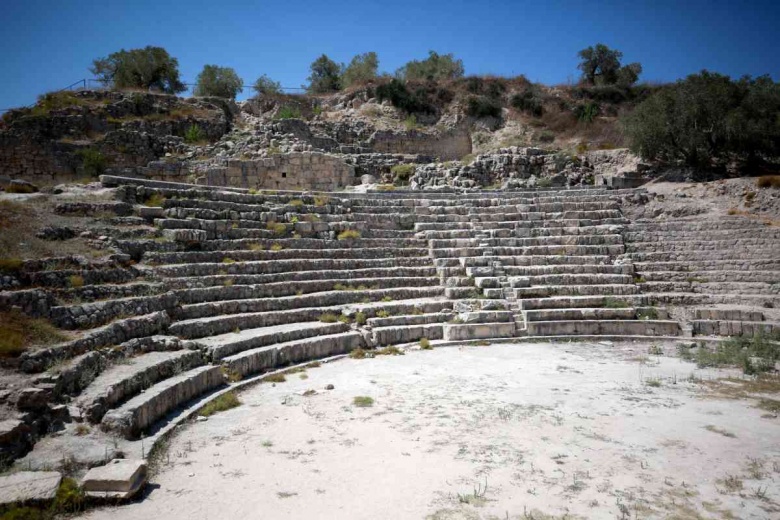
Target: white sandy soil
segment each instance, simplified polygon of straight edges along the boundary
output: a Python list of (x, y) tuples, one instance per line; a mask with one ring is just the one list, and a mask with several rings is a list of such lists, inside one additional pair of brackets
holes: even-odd
[[(648, 355), (648, 344), (525, 344), (441, 348), (362, 360), (345, 359), (287, 377), (286, 383), (259, 385), (240, 394), (243, 405), (182, 428), (172, 440), (145, 499), (124, 506), (92, 510), (84, 519), (403, 519), (610, 518), (780, 518), (780, 418), (757, 407), (755, 398), (728, 399), (703, 382), (736, 374), (732, 371), (702, 370), (673, 356)], [(353, 406), (356, 395), (374, 398), (373, 407)]]

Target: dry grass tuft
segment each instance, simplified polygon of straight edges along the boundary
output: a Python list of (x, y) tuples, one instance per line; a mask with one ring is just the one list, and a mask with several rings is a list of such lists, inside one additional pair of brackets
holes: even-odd
[(28, 347), (36, 345), (47, 345), (67, 340), (68, 336), (44, 319), (32, 318), (16, 311), (0, 312), (0, 358), (11, 358), (20, 356)]

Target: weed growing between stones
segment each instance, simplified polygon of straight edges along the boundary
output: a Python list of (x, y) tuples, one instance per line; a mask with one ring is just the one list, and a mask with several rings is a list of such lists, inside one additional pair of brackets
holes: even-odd
[(382, 355), (388, 355), (393, 356), (400, 355), (404, 355), (404, 352), (397, 347), (392, 345), (390, 345), (380, 349), (375, 350), (375, 355), (379, 356)]
[(71, 288), (79, 288), (84, 286), (84, 279), (82, 276), (78, 275), (71, 275), (68, 279), (68, 283)]
[(610, 297), (605, 297), (603, 305), (606, 308), (625, 308), (629, 307), (629, 303)]
[(10, 358), (20, 356), (29, 346), (38, 345), (47, 345), (67, 340), (68, 336), (44, 319), (32, 318), (13, 310), (8, 312), (0, 312), (0, 358)]
[(369, 407), (373, 406), (374, 402), (373, 398), (366, 396), (357, 396), (353, 398), (353, 405), (357, 407)]
[(423, 350), (432, 350), (433, 348), (428, 338), (421, 338), (419, 341), (420, 349)]
[(162, 207), (165, 201), (165, 197), (158, 193), (154, 193), (145, 200), (144, 205), (151, 207)]
[(333, 323), (338, 322), (339, 318), (336, 314), (332, 313), (324, 313), (320, 315), (319, 320), (320, 321), (324, 323)]
[(199, 415), (206, 417), (213, 415), (219, 412), (231, 409), (241, 405), (241, 402), (234, 392), (226, 392), (208, 403), (199, 411)]
[(750, 337), (732, 337), (719, 343), (714, 348), (701, 344), (692, 353), (692, 349), (682, 346), (678, 346), (678, 353), (682, 359), (695, 362), (700, 368), (713, 367), (738, 366), (742, 368), (744, 373), (750, 375), (759, 374), (773, 370), (775, 364), (780, 358), (780, 339), (776, 333), (770, 336), (761, 334)]
[(281, 373), (276, 373), (278, 374), (273, 374), (263, 378), (263, 381), (271, 383), (281, 383), (286, 381), (286, 377), (285, 375)]
[(345, 230), (338, 234), (337, 239), (340, 240), (355, 240), (361, 238), (361, 232), (354, 230)]

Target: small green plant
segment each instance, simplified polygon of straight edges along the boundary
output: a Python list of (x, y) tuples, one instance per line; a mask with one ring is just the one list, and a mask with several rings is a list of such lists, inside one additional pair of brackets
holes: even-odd
[(273, 447), (273, 442), (269, 440), (266, 440), (261, 443), (262, 448), (263, 447), (268, 448)]
[(294, 199), (288, 202), (289, 205), (295, 207), (299, 207), (304, 206), (304, 202), (300, 199)]
[(372, 358), (374, 357), (374, 353), (361, 348), (356, 348), (349, 352), (349, 357), (353, 359), (361, 359)]
[(649, 378), (644, 381), (647, 386), (657, 388), (662, 386), (662, 383), (660, 379), (656, 378)]
[(237, 261), (233, 259), (228, 257), (224, 257), (222, 261), (223, 264), (235, 264), (236, 262)]
[[(326, 205), (330, 200), (331, 199), (327, 196), (314, 196), (314, 206), (318, 207), (322, 207)], [(312, 215), (313, 217), (317, 217), (318, 218), (316, 215)]]
[(360, 311), (355, 314), (355, 322), (356, 324), (361, 326), (366, 324), (367, 320), (366, 314), (364, 312)]
[(735, 434), (724, 429), (718, 427), (714, 425), (707, 425), (703, 428), (713, 433), (717, 433), (725, 437), (732, 438), (736, 438)]
[(638, 309), (636, 313), (637, 319), (644, 320), (658, 320), (658, 311), (653, 307), (644, 308)]
[(414, 114), (410, 114), (404, 121), (404, 125), (407, 131), (411, 131), (416, 129), (418, 128), (418, 124), (416, 116)]
[(184, 137), (185, 142), (192, 144), (201, 142), (205, 140), (205, 135), (201, 127), (195, 124), (191, 124), (185, 132)]
[(241, 403), (236, 394), (233, 391), (222, 394), (208, 403), (197, 412), (201, 416), (207, 417), (223, 411), (238, 407)]
[(390, 345), (380, 349), (375, 350), (375, 355), (386, 355), (391, 356), (404, 355), (404, 352), (397, 347), (392, 345)]
[(373, 398), (366, 396), (357, 396), (353, 398), (353, 405), (357, 407), (369, 407), (373, 406), (374, 402)]
[(104, 155), (98, 150), (91, 148), (85, 148), (77, 151), (76, 155), (81, 158), (83, 171), (86, 175), (92, 177), (96, 177), (104, 173), (108, 165), (108, 161)]
[(79, 288), (84, 286), (84, 280), (83, 276), (79, 275), (71, 275), (68, 279), (68, 283), (71, 288)]
[(324, 323), (334, 323), (338, 321), (339, 316), (333, 313), (324, 313), (320, 315), (319, 320), (320, 321)]
[(77, 424), (74, 431), (77, 436), (83, 436), (88, 434), (91, 430), (89, 426), (83, 423), (79, 423), (81, 424)]
[(165, 201), (165, 197), (159, 193), (154, 193), (147, 198), (144, 203), (146, 206), (153, 207), (162, 207)]
[(345, 230), (338, 234), (337, 239), (340, 240), (355, 240), (361, 238), (361, 233), (356, 230)]
[(391, 167), (391, 174), (393, 175), (395, 184), (399, 185), (408, 184), (409, 178), (414, 174), (416, 167), (414, 164), (399, 164)]
[(663, 348), (657, 345), (651, 345), (648, 350), (648, 354), (657, 356), (661, 356), (665, 354)]
[(24, 264), (23, 260), (19, 258), (0, 258), (0, 272), (7, 273), (15, 273), (21, 270)]
[(281, 236), (285, 234), (287, 230), (287, 226), (283, 223), (277, 222), (269, 222), (266, 227), (270, 232), (277, 236)]
[(427, 338), (421, 338), (419, 341), (420, 349), (423, 350), (429, 350), (433, 349), (433, 347), (430, 342), (431, 341)]
[(279, 110), (275, 118), (279, 120), (290, 119), (301, 119), (301, 113), (300, 109), (294, 106), (284, 105)]
[(542, 177), (544, 178), (539, 178), (536, 183), (536, 186), (540, 188), (548, 188), (552, 186), (552, 181), (550, 178)]
[(770, 187), (775, 188), (780, 188), (780, 175), (766, 175), (758, 178), (756, 182), (757, 187), (762, 188), (766, 188)]
[(376, 317), (381, 318), (386, 318), (390, 316), (390, 314), (388, 311), (384, 310), (380, 310), (376, 312)]
[(608, 308), (627, 308), (630, 306), (627, 302), (611, 297), (606, 297), (603, 301), (603, 307)]
[(234, 280), (232, 279), (225, 279), (222, 284), (225, 287), (230, 287), (234, 285)]
[(286, 377), (285, 374), (281, 373), (276, 373), (278, 374), (273, 374), (263, 378), (263, 381), (273, 383), (281, 383), (286, 381)]
[(275, 243), (270, 246), (270, 251), (277, 252), (283, 250), (284, 248), (281, 244)]
[(35, 345), (48, 345), (66, 340), (68, 336), (44, 319), (38, 318), (32, 318), (16, 310), (5, 312), (0, 312), (0, 358), (11, 358), (18, 357), (29, 347)]

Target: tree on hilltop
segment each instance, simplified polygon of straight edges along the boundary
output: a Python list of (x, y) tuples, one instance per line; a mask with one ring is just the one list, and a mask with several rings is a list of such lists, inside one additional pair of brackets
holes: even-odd
[(116, 89), (129, 88), (136, 88), (145, 89), (156, 88), (165, 93), (174, 94), (186, 90), (186, 86), (180, 81), (177, 59), (170, 56), (166, 50), (160, 47), (148, 46), (142, 49), (121, 50), (113, 53), (107, 57), (95, 59), (90, 70), (101, 81), (106, 85)]
[(243, 83), (233, 68), (214, 65), (205, 65), (203, 69), (197, 78), (194, 91), (194, 95), (199, 96), (212, 96), (224, 98), (233, 99), (243, 90)]
[(264, 74), (257, 79), (252, 87), (255, 91), (257, 95), (280, 94), (282, 93), (282, 88), (280, 83), (271, 79), (266, 75)]
[(369, 53), (360, 54), (353, 57), (348, 66), (345, 68), (341, 78), (343, 87), (348, 87), (352, 85), (367, 82), (377, 77), (378, 65), (378, 58), (376, 52), (367, 52)]
[(342, 86), (341, 77), (343, 66), (330, 59), (327, 55), (323, 54), (310, 64), (310, 76), (308, 77), (309, 85), (305, 87), (309, 93), (318, 94), (333, 92), (341, 90)]
[(456, 79), (464, 76), (464, 68), (462, 60), (455, 58), (453, 54), (440, 55), (434, 51), (429, 51), (429, 57), (424, 60), (413, 60), (407, 63), (396, 71), (396, 76), (406, 81), (413, 80), (433, 80)]
[(578, 66), (582, 73), (582, 79), (586, 82), (593, 85), (611, 85), (616, 84), (627, 87), (635, 83), (642, 71), (642, 66), (638, 63), (634, 63), (621, 67), (622, 52), (615, 49), (611, 49), (604, 44), (598, 43), (595, 47), (591, 46), (578, 52), (578, 57), (582, 60)]

